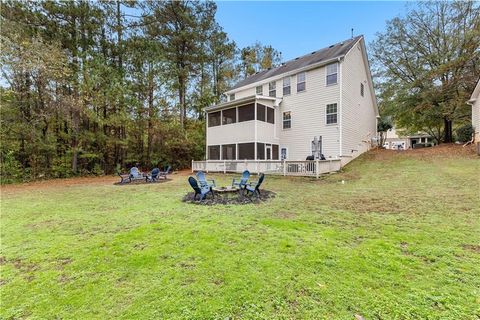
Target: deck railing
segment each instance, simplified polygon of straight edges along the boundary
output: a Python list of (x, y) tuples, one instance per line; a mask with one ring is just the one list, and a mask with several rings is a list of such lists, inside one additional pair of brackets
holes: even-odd
[(294, 161), (268, 160), (218, 160), (192, 161), (192, 171), (221, 172), (225, 173), (230, 172), (240, 173), (247, 169), (248, 170), (253, 173), (262, 173), (275, 174), (287, 176), (303, 176), (318, 177), (322, 174), (339, 171), (341, 167), (341, 159), (333, 159), (331, 160)]

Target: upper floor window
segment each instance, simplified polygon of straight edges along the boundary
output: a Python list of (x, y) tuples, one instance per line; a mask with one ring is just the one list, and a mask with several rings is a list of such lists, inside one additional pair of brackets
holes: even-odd
[(263, 95), (263, 86), (261, 85), (259, 86), (257, 86), (256, 89), (256, 94), (259, 95)]
[(362, 83), (360, 83), (360, 93), (363, 98), (364, 96), (364, 84)]
[(335, 103), (333, 104), (327, 104), (326, 109), (326, 124), (336, 124), (337, 122), (337, 104)]
[(287, 129), (291, 128), (291, 112), (289, 111), (287, 112), (283, 112), (283, 129)]
[(219, 110), (218, 112), (214, 112), (208, 113), (208, 127), (219, 126), (221, 123), (221, 113)]
[(229, 100), (230, 101), (231, 101), (235, 100), (235, 93), (231, 94), (230, 93)]
[(222, 125), (234, 123), (236, 122), (236, 108), (232, 108), (228, 109), (222, 110)]
[(326, 84), (329, 85), (337, 84), (338, 76), (338, 63), (332, 63), (334, 64), (327, 65), (326, 68)]
[(276, 97), (276, 81), (273, 81), (269, 83), (269, 96), (272, 97)]
[(297, 92), (301, 92), (306, 90), (306, 73), (304, 72), (297, 74)]
[(289, 95), (291, 92), (291, 88), (290, 81), (291, 83), (290, 77), (286, 77), (284, 78), (283, 79), (283, 95)]

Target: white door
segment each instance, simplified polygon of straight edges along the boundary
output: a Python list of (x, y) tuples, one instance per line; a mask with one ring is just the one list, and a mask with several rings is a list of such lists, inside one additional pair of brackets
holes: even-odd
[(271, 145), (266, 145), (266, 160), (271, 160), (272, 149)]

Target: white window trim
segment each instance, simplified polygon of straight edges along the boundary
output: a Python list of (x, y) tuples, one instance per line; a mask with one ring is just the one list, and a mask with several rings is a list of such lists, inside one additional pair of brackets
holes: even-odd
[[(255, 87), (255, 91), (256, 95), (263, 95), (263, 85), (259, 85)], [(257, 88), (261, 87), (259, 88), (261, 88), (261, 93), (259, 93), (257, 92)]]
[[(277, 97), (277, 92), (276, 87), (277, 89), (276, 82), (277, 82), (275, 79), (274, 81), (270, 81), (268, 84), (268, 96), (271, 97)], [(273, 90), (271, 89), (270, 88), (270, 84), (272, 84), (272, 82), (275, 86)], [(271, 91), (275, 91), (275, 96), (271, 96), (270, 93)]]
[[(288, 147), (280, 146), (280, 159), (281, 161), (289, 159), (288, 158)], [(285, 149), (286, 150), (285, 155), (285, 159), (282, 159), (282, 149)]]
[[(292, 81), (291, 76), (286, 76), (282, 78), (282, 95), (285, 96), (291, 95), (291, 84)], [(290, 89), (290, 93), (286, 94), (284, 93), (284, 89), (287, 87), (289, 87)], [(289, 84), (288, 86), (285, 86), (285, 79), (289, 78), (287, 79), (289, 79)]]
[[(302, 93), (307, 91), (306, 86), (306, 71), (302, 71), (304, 72), (300, 72), (296, 74), (296, 93)], [(298, 84), (301, 84), (299, 83), (304, 83), (305, 85), (305, 89), (301, 91), (298, 91)], [(303, 82), (298, 82), (298, 76), (303, 73), (305, 75), (304, 80)]]
[[(339, 124), (338, 117), (339, 112), (338, 107), (338, 103), (334, 102), (336, 103), (329, 103), (325, 105), (325, 124), (328, 126), (337, 126)], [(334, 123), (328, 123), (327, 120), (327, 116), (332, 114), (336, 114), (337, 116), (336, 122)], [(334, 105), (332, 104), (336, 104), (336, 112), (334, 113), (327, 113), (328, 104), (329, 105)]]
[[(281, 115), (282, 117), (282, 130), (290, 130), (292, 127), (292, 118), (291, 113), (293, 112), (286, 110), (288, 111), (283, 111)], [(283, 117), (284, 113), (286, 113), (289, 112), (290, 114), (290, 118), (289, 120), (285, 120)], [(284, 128), (284, 121), (290, 121), (290, 128)]]
[[(326, 87), (331, 86), (338, 85), (339, 81), (339, 64), (338, 62), (334, 62), (334, 63), (329, 64), (325, 66), (325, 85)], [(337, 78), (336, 83), (328, 84), (327, 81), (328, 76), (331, 75), (335, 74), (336, 73), (328, 74), (328, 66), (333, 65), (335, 64), (337, 67), (336, 72)]]

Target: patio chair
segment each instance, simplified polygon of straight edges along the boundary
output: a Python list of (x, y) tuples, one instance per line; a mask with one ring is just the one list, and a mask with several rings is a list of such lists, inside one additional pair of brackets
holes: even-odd
[[(200, 185), (201, 186), (216, 187), (215, 180), (211, 179), (209, 179), (207, 180), (204, 172), (202, 171), (198, 171), (196, 174), (198, 181)], [(209, 182), (207, 181), (211, 181), (211, 183)]]
[(211, 187), (207, 185), (202, 185), (204, 186), (198, 184), (196, 179), (192, 177), (189, 177), (188, 180), (189, 183), (195, 192), (194, 199), (195, 200), (198, 194), (200, 196), (199, 201), (202, 201), (205, 197), (206, 199), (207, 194), (211, 193), (212, 197), (214, 197), (214, 193)]
[(255, 195), (258, 198), (260, 195), (260, 187), (264, 180), (264, 173), (260, 174), (259, 180), (256, 182), (246, 183), (243, 190), (247, 192), (246, 193), (245, 195), (249, 195), (251, 192), (251, 196)]
[(248, 170), (244, 170), (246, 171), (243, 171), (242, 176), (240, 179), (234, 178), (232, 181), (232, 187), (237, 186), (241, 189), (243, 187), (247, 184), (248, 180), (250, 177), (250, 173)]
[(147, 181), (147, 177), (144, 176), (142, 172), (141, 173), (137, 167), (132, 167), (130, 170), (130, 176), (129, 174), (130, 180), (130, 182), (141, 180), (143, 180)]
[(130, 174), (121, 174), (121, 172), (117, 172), (118, 175), (121, 179), (120, 184), (128, 183), (131, 182), (130, 178)]
[(159, 168), (155, 168), (151, 171), (150, 175), (147, 176), (146, 179), (147, 182), (153, 182), (158, 181), (160, 176), (160, 172), (161, 172)]
[(170, 172), (171, 168), (171, 166), (168, 166), (165, 171), (161, 171), (160, 170), (159, 175), (158, 179), (159, 178), (163, 177), (166, 181), (167, 177), (167, 176)]

